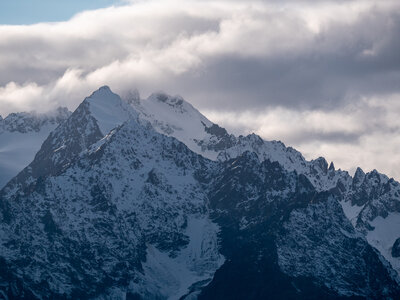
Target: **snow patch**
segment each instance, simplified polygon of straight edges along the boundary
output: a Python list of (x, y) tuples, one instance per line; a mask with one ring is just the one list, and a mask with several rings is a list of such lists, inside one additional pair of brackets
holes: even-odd
[(394, 269), (400, 274), (400, 259), (392, 257), (391, 253), (392, 247), (396, 239), (400, 237), (400, 213), (390, 213), (385, 219), (380, 216), (377, 217), (369, 224), (374, 227), (374, 230), (368, 232), (366, 237), (369, 243), (377, 249), (391, 264)]
[(146, 261), (143, 265), (144, 275), (143, 280), (143, 284), (139, 289), (141, 294), (154, 294), (154, 290), (158, 292), (160, 296), (165, 297), (170, 300), (179, 299), (183, 296), (193, 293), (196, 293), (196, 289), (204, 285), (210, 281), (218, 268), (223, 264), (224, 260), (223, 256), (218, 251), (218, 235), (219, 228), (216, 224), (211, 222), (208, 218), (191, 216), (188, 220), (188, 224), (185, 233), (190, 239), (190, 243), (175, 256), (171, 256), (169, 253), (163, 252), (151, 245), (147, 245), (147, 252)]
[(344, 213), (349, 220), (350, 220), (353, 226), (355, 226), (359, 215), (364, 206), (353, 205), (352, 206), (351, 201), (340, 201), (340, 203), (344, 212)]
[(205, 127), (209, 127), (214, 124), (210, 121), (189, 103), (179, 96), (174, 97), (161, 93), (156, 93), (151, 95), (148, 99), (142, 100), (138, 102), (132, 102), (133, 107), (139, 112), (141, 119), (149, 121), (156, 131), (165, 135), (174, 137), (185, 144), (189, 149), (206, 157), (212, 160), (216, 160), (219, 152), (213, 151), (203, 151), (196, 141), (209, 139), (210, 135), (205, 131)]
[(87, 99), (90, 105), (90, 111), (93, 117), (96, 119), (101, 132), (104, 135), (108, 134), (111, 130), (120, 125), (129, 119), (132, 114), (132, 111), (126, 103), (122, 101), (120, 97), (112, 92), (108, 87), (102, 87), (91, 95)]

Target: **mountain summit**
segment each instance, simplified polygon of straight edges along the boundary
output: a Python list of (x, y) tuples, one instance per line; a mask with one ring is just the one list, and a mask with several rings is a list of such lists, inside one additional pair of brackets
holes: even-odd
[(87, 98), (46, 137), (32, 162), (0, 190), (0, 296), (6, 299), (380, 299), (398, 299), (400, 295), (400, 260), (399, 256), (400, 224), (400, 184), (375, 170), (365, 174), (360, 168), (353, 177), (321, 158), (308, 161), (296, 150), (278, 141), (265, 141), (257, 135), (235, 136), (210, 121), (181, 97), (158, 92), (143, 100), (134, 92), (124, 100), (106, 87), (102, 87)]

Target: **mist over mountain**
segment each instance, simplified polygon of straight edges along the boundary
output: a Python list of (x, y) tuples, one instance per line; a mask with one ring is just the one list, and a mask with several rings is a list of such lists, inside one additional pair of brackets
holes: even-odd
[(44, 114), (38, 114), (34, 112), (28, 113), (12, 113), (3, 119), (0, 115), (0, 188), (4, 186), (10, 179), (16, 175), (27, 165), (33, 160), (34, 156), (39, 149), (42, 143), (52, 130), (69, 117), (70, 113), (67, 108), (59, 108)]
[(158, 92), (143, 100), (135, 92), (121, 98), (104, 85), (84, 100), (73, 113), (61, 108), (51, 114), (11, 114), (0, 122), (0, 297), (7, 299), (399, 299), (400, 292), (400, 183), (375, 170), (365, 173), (360, 167), (353, 176), (321, 157), (308, 162), (299, 151), (278, 141), (267, 141), (255, 134), (236, 136), (209, 120), (183, 98)]

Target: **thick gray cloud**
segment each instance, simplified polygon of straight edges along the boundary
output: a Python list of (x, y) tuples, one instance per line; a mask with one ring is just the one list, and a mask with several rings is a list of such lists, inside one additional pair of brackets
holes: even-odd
[[(348, 24), (332, 23), (316, 34), (297, 51), (276, 53), (272, 56), (242, 57), (231, 55), (226, 55), (210, 58), (203, 73), (192, 76), (184, 75), (185, 86), (190, 86), (190, 91), (197, 90), (200, 95), (203, 85), (208, 87), (207, 94), (210, 90), (218, 96), (209, 98), (209, 102), (203, 100), (202, 105), (213, 105), (219, 108), (229, 105), (240, 108), (257, 107), (264, 107), (268, 105), (281, 105), (291, 107), (295, 106), (299, 108), (322, 108), (331, 109), (360, 97), (396, 93), (400, 91), (400, 14), (400, 10), (383, 12), (376, 8), (372, 8), (358, 17), (355, 22)], [(219, 95), (220, 90), (224, 90), (224, 96)], [(297, 34), (298, 30), (293, 30), (293, 35)]]
[[(323, 1), (319, 4), (298, 1), (254, 3), (241, 1), (231, 2), (198, 2), (148, 1), (127, 6), (82, 13), (68, 22), (27, 26), (1, 26), (0, 55), (0, 85), (6, 86), (10, 81), (22, 85), (34, 83), (48, 91), (56, 81), (72, 71), (85, 81), (91, 81), (86, 91), (102, 81), (106, 81), (116, 67), (125, 68), (123, 78), (116, 77), (116, 89), (123, 91), (134, 85), (147, 93), (156, 88), (176, 91), (184, 94), (201, 107), (219, 109), (228, 105), (233, 109), (256, 108), (279, 104), (283, 106), (305, 108), (333, 107), (358, 97), (399, 92), (400, 62), (400, 5), (389, 1), (346, 1)], [(49, 102), (62, 100), (50, 98)], [(148, 77), (154, 78), (149, 83)]]
[[(236, 0), (216, 2), (210, 1), (155, 0), (151, 1), (128, 1), (126, 6), (83, 12), (66, 22), (37, 24), (28, 26), (0, 26), (0, 114), (30, 109), (45, 110), (60, 105), (66, 105), (73, 109), (93, 90), (106, 83), (117, 92), (123, 94), (136, 87), (145, 96), (157, 89), (182, 95), (214, 120), (240, 133), (255, 131), (270, 139), (279, 139), (302, 150), (308, 158), (324, 155), (346, 168), (353, 169), (357, 164), (369, 169), (376, 167), (400, 178), (400, 158), (397, 154), (400, 125), (394, 109), (400, 99), (400, 4), (397, 0), (375, 1), (254, 1)], [(395, 163), (385, 160), (388, 154), (395, 158)]]

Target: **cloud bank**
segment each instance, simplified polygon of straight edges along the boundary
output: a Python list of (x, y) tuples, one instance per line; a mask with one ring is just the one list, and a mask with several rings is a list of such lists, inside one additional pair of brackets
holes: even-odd
[(322, 155), (335, 161), (337, 166), (351, 170), (358, 165), (368, 170), (374, 167), (400, 179), (399, 133), (400, 71), (400, 5), (398, 1), (248, 1), (242, 0), (220, 1), (160, 1), (127, 1), (126, 6), (113, 7), (80, 13), (67, 22), (37, 24), (26, 26), (0, 26), (0, 114), (5, 115), (13, 111), (32, 110), (45, 110), (64, 104), (73, 110), (92, 90), (106, 84), (121, 95), (136, 87), (145, 96), (156, 90), (182, 95), (217, 123), (239, 132), (255, 131), (267, 139), (278, 139), (303, 151), (309, 159)]

